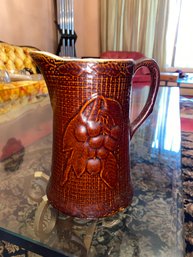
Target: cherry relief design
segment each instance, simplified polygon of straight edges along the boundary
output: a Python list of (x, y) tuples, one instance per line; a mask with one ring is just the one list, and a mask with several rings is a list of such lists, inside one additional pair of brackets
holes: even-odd
[(112, 189), (116, 186), (117, 180), (118, 165), (116, 160), (115, 153), (120, 141), (122, 129), (122, 108), (118, 101), (100, 96), (94, 96), (84, 104), (79, 113), (71, 120), (66, 129), (63, 136), (63, 151), (65, 160), (61, 182), (61, 187), (68, 181), (69, 173), (73, 170), (75, 173), (77, 178), (80, 178), (86, 171), (92, 176), (99, 176), (108, 187)]

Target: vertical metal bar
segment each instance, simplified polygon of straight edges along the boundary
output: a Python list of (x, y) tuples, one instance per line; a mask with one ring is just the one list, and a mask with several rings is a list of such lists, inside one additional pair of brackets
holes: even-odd
[[(69, 38), (70, 36), (70, 22), (71, 16), (70, 18), (71, 14), (71, 11), (70, 6), (71, 0), (68, 0), (68, 32)], [(70, 49), (70, 38), (68, 40), (68, 55), (71, 56)]]
[[(60, 28), (63, 34), (63, 0), (60, 0)], [(62, 49), (63, 41), (62, 39), (62, 44), (60, 50), (60, 56), (62, 53)]]
[(74, 0), (71, 0), (72, 4), (72, 35), (74, 35)]
[[(67, 20), (66, 22), (67, 16), (66, 15), (67, 11), (67, 7), (66, 0), (62, 0), (64, 1), (64, 26), (65, 30), (64, 34), (66, 35), (67, 31)], [(64, 54), (62, 55), (66, 55), (67, 47), (67, 41), (65, 37), (64, 42)]]
[[(72, 10), (71, 8), (72, 16), (72, 32), (71, 32), (73, 36), (74, 34), (74, 0), (71, 0), (72, 4)], [(74, 49), (75, 45), (74, 38), (72, 40), (72, 56), (74, 57), (75, 56), (75, 52)]]
[[(66, 1), (65, 0), (61, 0), (63, 5), (62, 20), (63, 20), (62, 24), (63, 22), (63, 34), (67, 33), (66, 32), (66, 7), (65, 3)], [(65, 54), (66, 39), (64, 38), (63, 37), (62, 46), (62, 56), (66, 55)]]
[(60, 55), (64, 56), (65, 55), (70, 56), (74, 56), (75, 54), (75, 41), (73, 37), (75, 32), (74, 31), (74, 0), (56, 0), (57, 2), (57, 20), (58, 26), (61, 30), (62, 35), (61, 36), (59, 44), (60, 44)]
[(71, 48), (72, 43), (71, 45), (72, 40), (71, 36), (72, 28), (72, 4), (71, 6), (72, 1), (70, 0), (69, 1), (69, 37), (70, 35), (69, 42), (69, 56), (72, 56), (72, 46)]

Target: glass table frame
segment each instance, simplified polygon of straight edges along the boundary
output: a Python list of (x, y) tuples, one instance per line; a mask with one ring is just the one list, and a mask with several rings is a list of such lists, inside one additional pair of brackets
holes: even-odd
[[(45, 190), (50, 171), (52, 142), (51, 129), (45, 129), (46, 133), (40, 138), (35, 137), (36, 141), (29, 144), (23, 142), (24, 146), (17, 156), (16, 162), (21, 159), (20, 163), (14, 171), (13, 164), (15, 160), (11, 157), (1, 161), (0, 170), (2, 177), (0, 185), (0, 195), (3, 199), (0, 210), (0, 240), (5, 240), (24, 248), (29, 251), (45, 256), (67, 256), (86, 256), (90, 257), (101, 256), (108, 256), (124, 257), (133, 254), (139, 254), (136, 256), (183, 256), (184, 247), (183, 236), (183, 216), (181, 172), (180, 129), (179, 100), (179, 87), (160, 87), (153, 112), (137, 131), (132, 139), (130, 147), (131, 171), (134, 190), (134, 195), (132, 204), (122, 212), (116, 214), (112, 217), (95, 220), (83, 220), (69, 217), (59, 213), (50, 206), (45, 196)], [(131, 120), (137, 115), (144, 104), (148, 93), (148, 87), (133, 89)], [(48, 101), (46, 112), (48, 119), (52, 120), (51, 109)], [(30, 133), (35, 134), (43, 127), (38, 124)], [(33, 110), (36, 115), (42, 110), (38, 107)], [(44, 211), (48, 211), (46, 218), (47, 223), (41, 218), (46, 216)], [(14, 184), (13, 191), (8, 190)], [(13, 206), (9, 210), (8, 206)]]

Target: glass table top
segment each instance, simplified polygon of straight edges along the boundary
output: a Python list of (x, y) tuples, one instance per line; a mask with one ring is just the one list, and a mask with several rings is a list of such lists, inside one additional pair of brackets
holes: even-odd
[[(42, 256), (74, 256), (103, 257), (150, 256), (177, 257), (183, 256), (184, 245), (183, 240), (183, 218), (181, 172), (179, 97), (179, 87), (160, 87), (153, 112), (137, 131), (132, 139), (130, 147), (131, 165), (131, 172), (134, 194), (132, 204), (122, 212), (118, 213), (111, 217), (94, 220), (87, 220), (70, 217), (60, 213), (49, 205), (45, 192), (50, 173), (52, 153), (52, 113), (48, 97), (44, 99), (44, 104), (37, 103), (18, 116), (14, 114), (14, 119), (0, 124), (1, 137), (0, 146), (0, 172), (1, 176), (0, 187), (0, 239), (5, 239), (7, 235), (11, 234), (17, 243)], [(148, 93), (148, 87), (136, 88), (132, 92), (132, 105), (131, 120), (137, 115), (144, 104)]]

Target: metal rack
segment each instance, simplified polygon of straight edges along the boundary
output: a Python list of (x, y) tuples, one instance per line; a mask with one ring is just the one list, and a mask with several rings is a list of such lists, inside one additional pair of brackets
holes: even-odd
[(75, 41), (76, 43), (77, 36), (74, 30), (74, 0), (56, 0), (57, 12), (57, 27), (59, 34), (60, 37), (58, 46), (56, 54), (62, 56), (76, 57), (75, 45)]

